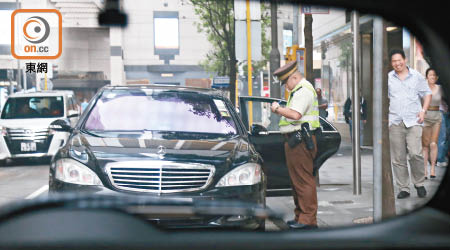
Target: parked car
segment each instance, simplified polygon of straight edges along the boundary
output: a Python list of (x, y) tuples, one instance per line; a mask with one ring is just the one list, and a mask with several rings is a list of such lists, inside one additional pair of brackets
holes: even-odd
[(42, 157), (48, 157), (53, 156), (60, 147), (64, 144), (68, 137), (68, 133), (55, 133), (49, 130), (49, 126), (54, 120), (64, 119), (69, 124), (75, 125), (78, 119), (80, 112), (72, 91), (43, 91), (41, 92), (17, 93), (13, 94), (7, 99), (0, 116), (0, 162), (4, 165), (7, 159)]
[[(95, 97), (74, 128), (62, 120), (54, 122), (54, 129), (71, 133), (67, 144), (57, 152), (51, 163), (49, 181), (49, 192), (84, 191), (90, 193), (122, 193), (188, 199), (214, 200), (221, 199), (250, 202), (265, 206), (266, 188), (266, 177), (275, 182), (268, 186), (289, 188), (289, 177), (284, 180), (279, 179), (285, 172), (278, 170), (284, 167), (284, 154), (281, 149), (281, 137), (272, 152), (264, 147), (270, 146), (262, 136), (250, 134), (228, 99), (217, 90), (168, 86), (148, 85), (146, 86), (132, 86), (104, 87)], [(156, 218), (161, 224), (180, 226), (180, 225), (200, 227), (236, 226), (246, 228), (264, 228), (264, 221), (250, 217), (212, 217), (167, 219)], [(269, 138), (275, 134), (268, 134), (265, 138)], [(339, 143), (332, 149), (337, 150)], [(273, 154), (279, 151), (282, 155)]]

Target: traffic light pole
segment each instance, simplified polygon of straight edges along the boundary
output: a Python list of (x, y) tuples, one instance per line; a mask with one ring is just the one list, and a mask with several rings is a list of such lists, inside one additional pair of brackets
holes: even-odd
[[(248, 96), (252, 96), (252, 88), (253, 90), (252, 81), (252, 61), (251, 32), (251, 26), (250, 5), (250, 0), (246, 0), (246, 14), (247, 34), (247, 59), (248, 91)], [(250, 128), (253, 123), (252, 118), (253, 120), (253, 107), (252, 102), (249, 102), (249, 109), (248, 107), (249, 113), (249, 124)]]

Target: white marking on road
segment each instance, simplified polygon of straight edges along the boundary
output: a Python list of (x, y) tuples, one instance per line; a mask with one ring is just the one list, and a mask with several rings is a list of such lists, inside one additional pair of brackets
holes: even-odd
[(335, 214), (333, 212), (329, 211), (317, 211), (317, 214)]
[(41, 194), (49, 189), (49, 186), (47, 185), (45, 185), (43, 186), (37, 190), (26, 197), (25, 199), (33, 199), (40, 195)]
[(318, 206), (326, 207), (330, 207), (334, 205), (327, 201), (319, 201), (318, 204)]

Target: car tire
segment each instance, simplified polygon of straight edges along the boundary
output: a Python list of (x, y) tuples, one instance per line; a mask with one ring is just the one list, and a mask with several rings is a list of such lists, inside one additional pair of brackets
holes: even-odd
[(7, 161), (5, 158), (4, 160), (0, 160), (0, 167), (8, 166), (7, 165)]

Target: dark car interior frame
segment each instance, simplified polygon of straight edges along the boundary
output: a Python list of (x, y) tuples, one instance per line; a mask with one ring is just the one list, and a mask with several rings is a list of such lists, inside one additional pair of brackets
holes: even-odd
[[(256, 232), (222, 232), (218, 231), (204, 232), (163, 232), (131, 216), (112, 210), (89, 210), (56, 208), (39, 210), (21, 214), (0, 223), (0, 248), (11, 249), (35, 248), (50, 249), (140, 249), (309, 249), (353, 249), (370, 248), (393, 249), (450, 249), (450, 244), (450, 174), (447, 170), (438, 191), (427, 205), (411, 213), (369, 225), (361, 225), (336, 228), (320, 229), (312, 231)], [(440, 75), (445, 93), (449, 93), (450, 73), (450, 46), (449, 31), (450, 15), (444, 5), (444, 1), (430, 0), (426, 1), (402, 0), (354, 1), (349, 0), (307, 0), (300, 2), (306, 4), (325, 5), (379, 15), (386, 19), (409, 29), (421, 42), (426, 52), (432, 59), (433, 65)], [(14, 221), (19, 221), (18, 225), (9, 228), (8, 240), (3, 229)]]

